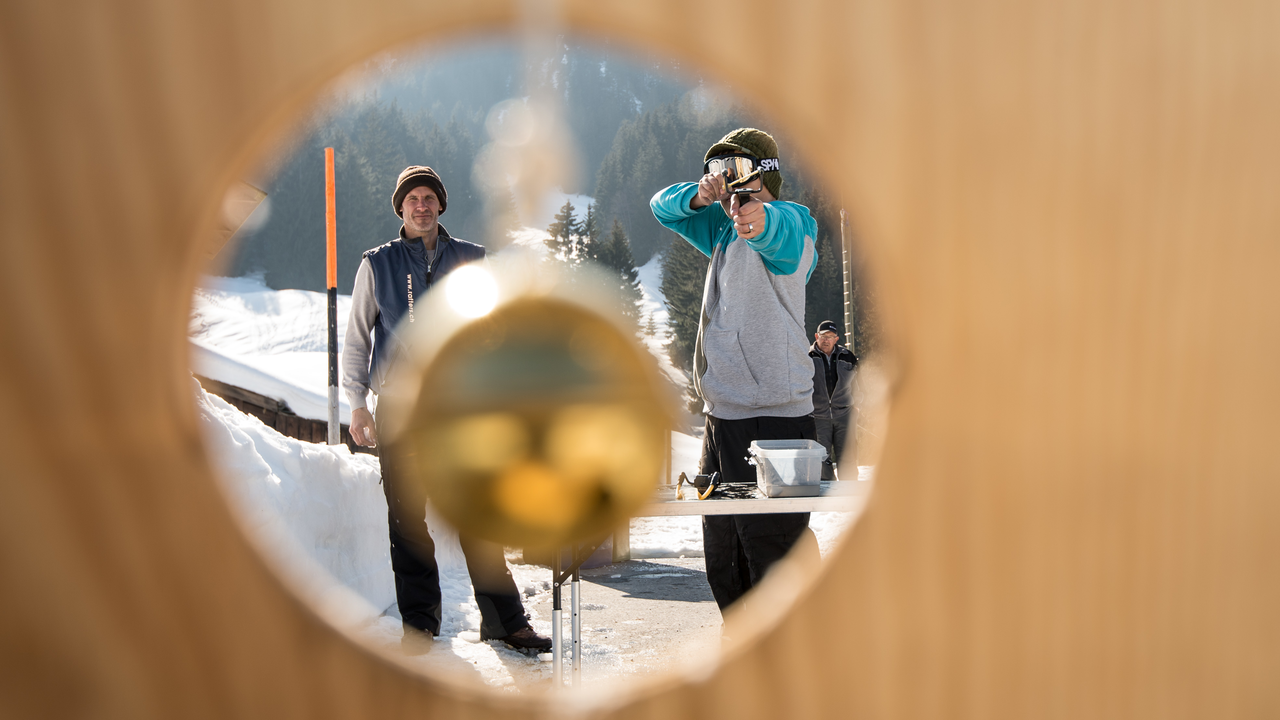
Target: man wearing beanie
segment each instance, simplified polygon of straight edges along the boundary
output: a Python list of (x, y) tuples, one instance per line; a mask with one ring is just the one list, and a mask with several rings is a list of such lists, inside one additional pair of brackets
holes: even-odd
[[(859, 359), (853, 352), (839, 343), (838, 327), (834, 321), (824, 320), (818, 326), (809, 354), (814, 366), (813, 416), (815, 420), (817, 439), (829, 453), (822, 465), (822, 481), (836, 480), (834, 465), (838, 465), (843, 455), (849, 428), (856, 424), (856, 412), (853, 407), (853, 380)], [(853, 471), (851, 476), (846, 472), (846, 479), (857, 479), (857, 468), (855, 459), (847, 470)]]
[[(404, 221), (397, 239), (365, 252), (357, 272), (342, 358), (343, 385), (352, 409), (350, 432), (357, 445), (377, 447), (377, 425), (367, 406), (368, 392), (380, 393), (402, 348), (396, 329), (401, 323), (432, 322), (415, 309), (415, 298), (424, 295), (440, 278), (462, 265), (485, 258), (485, 247), (452, 237), (437, 219), (447, 208), (447, 192), (440, 176), (428, 166), (409, 166), (399, 175), (392, 199), (393, 211)], [(393, 458), (380, 452), (383, 486), (388, 503), (392, 563), (398, 605), (405, 632), (401, 646), (411, 655), (426, 652), (440, 629), (442, 599), (434, 545), (425, 522), (425, 506), (400, 501)], [(480, 639), (500, 639), (519, 649), (550, 649), (551, 640), (532, 631), (500, 546), (459, 536), (482, 617)]]
[[(776, 142), (767, 132), (745, 127), (729, 133), (707, 151), (700, 181), (679, 183), (657, 193), (650, 202), (655, 217), (711, 259), (706, 280), (694, 360), (694, 387), (704, 402), (706, 416), (700, 473), (720, 472), (722, 482), (755, 482), (755, 470), (745, 461), (752, 440), (817, 439), (812, 414), (813, 371), (804, 324), (805, 286), (816, 264), (816, 223), (805, 206), (776, 200), (783, 184)], [(707, 577), (718, 605), (723, 610), (760, 582), (767, 570), (807, 533), (804, 552), (818, 553), (808, 529), (809, 513), (703, 516), (703, 533)]]

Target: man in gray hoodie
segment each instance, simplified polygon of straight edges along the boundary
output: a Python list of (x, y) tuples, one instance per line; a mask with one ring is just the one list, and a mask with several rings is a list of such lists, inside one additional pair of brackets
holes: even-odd
[[(704, 402), (706, 416), (700, 473), (720, 472), (722, 482), (755, 482), (755, 471), (746, 461), (751, 440), (817, 439), (812, 413), (813, 371), (804, 324), (805, 286), (815, 266), (816, 223), (805, 206), (777, 200), (782, 184), (776, 141), (766, 132), (746, 127), (728, 134), (706, 152), (702, 179), (670, 186), (654, 195), (650, 205), (657, 219), (710, 258), (694, 359), (693, 385)], [(707, 578), (722, 611), (752, 588), (807, 530), (809, 513), (704, 516), (703, 531)]]

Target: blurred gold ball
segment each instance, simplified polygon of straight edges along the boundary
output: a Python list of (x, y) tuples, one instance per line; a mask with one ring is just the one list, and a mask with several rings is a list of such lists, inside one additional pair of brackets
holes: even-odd
[(462, 533), (508, 545), (539, 549), (561, 546), (580, 540), (598, 540), (624, 522), (650, 496), (662, 470), (671, 425), (652, 356), (617, 326), (583, 306), (557, 298), (528, 297), (500, 306), (486, 316), (461, 326), (446, 340), (425, 367), (405, 428), (388, 450), (403, 456), (408, 477), (397, 478), (397, 483), (419, 485), (425, 498)]

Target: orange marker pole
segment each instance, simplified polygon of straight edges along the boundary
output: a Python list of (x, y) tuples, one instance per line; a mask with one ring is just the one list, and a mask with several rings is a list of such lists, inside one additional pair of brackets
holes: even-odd
[(330, 446), (340, 443), (340, 424), (338, 394), (337, 292), (336, 283), (336, 212), (335, 189), (334, 149), (330, 147), (325, 149), (326, 245), (326, 269), (328, 304), (328, 414), (327, 441)]

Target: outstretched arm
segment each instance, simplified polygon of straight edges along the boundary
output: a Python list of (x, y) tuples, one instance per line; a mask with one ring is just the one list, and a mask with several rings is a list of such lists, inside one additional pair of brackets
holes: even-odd
[(673, 185), (655, 194), (650, 203), (655, 218), (664, 226), (674, 231), (708, 257), (712, 254), (715, 238), (721, 226), (730, 220), (712, 204), (694, 206), (697, 202), (706, 201), (711, 192), (710, 188), (704, 193), (701, 183), (684, 182)]

